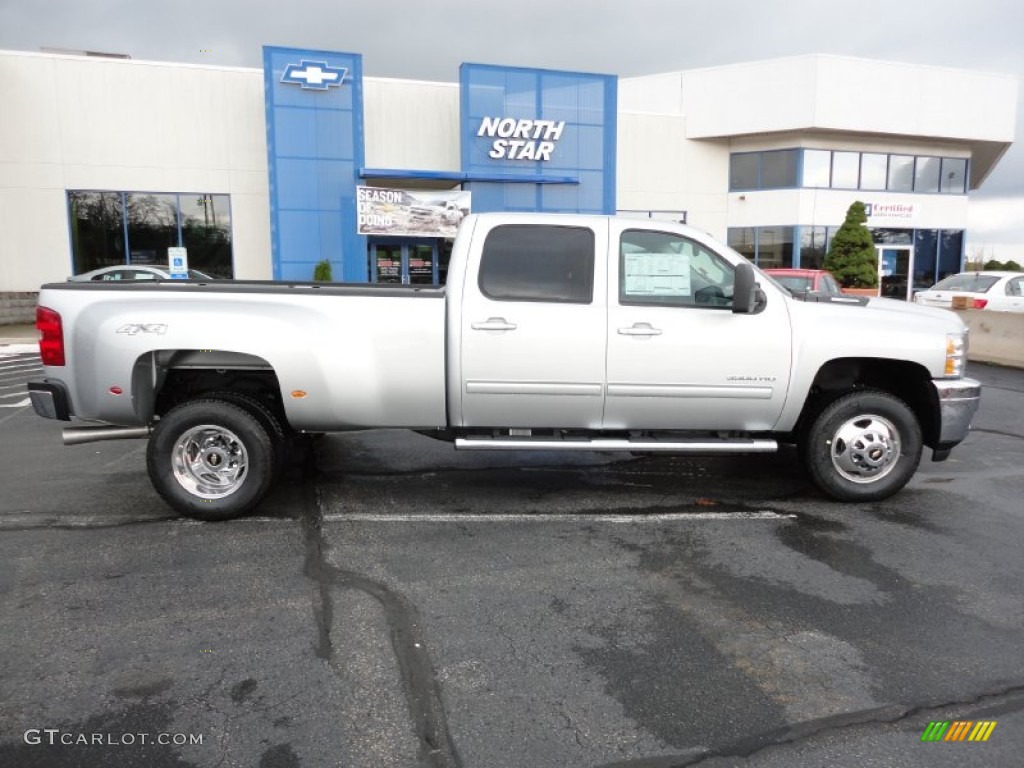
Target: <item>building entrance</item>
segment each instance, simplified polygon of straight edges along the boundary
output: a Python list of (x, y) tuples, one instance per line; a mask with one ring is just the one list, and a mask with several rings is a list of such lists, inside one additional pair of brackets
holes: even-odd
[(909, 277), (913, 274), (914, 250), (913, 246), (903, 246), (884, 245), (877, 246), (880, 289), (880, 296), (905, 300), (912, 300), (912, 282)]
[(398, 238), (371, 238), (368, 243), (368, 272), (370, 282), (392, 284), (439, 285), (444, 284), (451, 247), (448, 241), (436, 239), (425, 240)]

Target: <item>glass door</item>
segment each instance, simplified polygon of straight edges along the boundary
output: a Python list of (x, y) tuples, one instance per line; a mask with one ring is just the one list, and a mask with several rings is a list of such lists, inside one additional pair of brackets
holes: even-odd
[(913, 274), (913, 246), (877, 246), (879, 261), (880, 295), (884, 297), (899, 299), (908, 301), (912, 299), (912, 282), (909, 276)]
[(370, 253), (369, 274), (371, 282), (391, 284), (403, 283), (403, 271), (402, 244), (395, 242), (370, 242)]
[(413, 284), (433, 285), (436, 281), (436, 246), (431, 243), (417, 243), (404, 246), (407, 269), (407, 278), (402, 281)]
[(394, 284), (437, 285), (439, 277), (438, 270), (438, 247), (436, 241), (411, 241), (389, 238), (369, 241), (369, 267), (368, 272), (370, 282)]

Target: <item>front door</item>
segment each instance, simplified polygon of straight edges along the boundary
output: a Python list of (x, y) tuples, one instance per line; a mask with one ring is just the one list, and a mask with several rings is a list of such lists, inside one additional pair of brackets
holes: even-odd
[(436, 241), (418, 241), (380, 238), (369, 241), (369, 282), (396, 284), (438, 285), (438, 247)]
[(912, 299), (913, 287), (911, 277), (913, 273), (913, 248), (909, 246), (876, 246), (879, 260), (880, 296), (908, 301)]
[(732, 313), (734, 267), (706, 245), (678, 234), (630, 229), (625, 224), (618, 232), (612, 231), (612, 249), (619, 251), (609, 270), (607, 387), (603, 428), (613, 430), (629, 427), (656, 430), (731, 430), (758, 432), (771, 430), (781, 413), (788, 388), (791, 363), (791, 326), (785, 301), (773, 292), (762, 310), (754, 315)]

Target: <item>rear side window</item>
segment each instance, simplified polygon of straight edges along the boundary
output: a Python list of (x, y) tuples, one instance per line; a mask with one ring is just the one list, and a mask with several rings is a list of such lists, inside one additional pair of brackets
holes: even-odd
[(595, 236), (591, 229), (578, 227), (523, 225), (502, 225), (491, 230), (484, 243), (479, 279), (480, 290), (488, 298), (499, 301), (532, 301), (588, 304), (592, 302), (595, 253)]

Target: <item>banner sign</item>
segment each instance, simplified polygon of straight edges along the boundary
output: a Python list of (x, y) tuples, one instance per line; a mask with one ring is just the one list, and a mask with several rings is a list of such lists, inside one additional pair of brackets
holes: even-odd
[(471, 193), (467, 191), (406, 190), (389, 188), (357, 186), (358, 235), (454, 238), (461, 220), (471, 211)]

